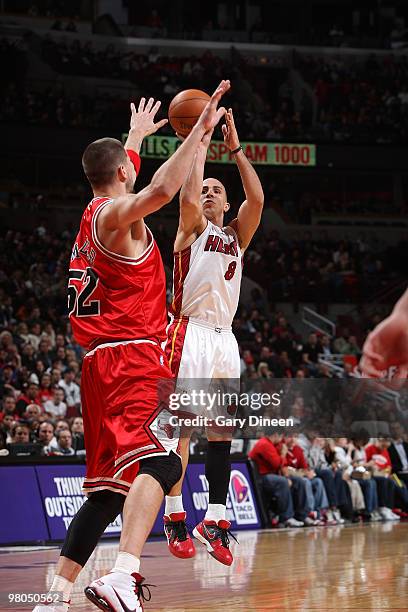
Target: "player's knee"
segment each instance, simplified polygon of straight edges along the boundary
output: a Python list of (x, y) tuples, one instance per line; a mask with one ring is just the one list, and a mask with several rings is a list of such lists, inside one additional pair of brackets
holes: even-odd
[(157, 480), (162, 488), (165, 495), (167, 495), (175, 484), (179, 481), (182, 475), (182, 465), (180, 457), (175, 453), (172, 450), (169, 455), (149, 457), (140, 461), (140, 469), (139, 474), (148, 474)]
[(98, 513), (104, 515), (110, 523), (114, 521), (118, 515), (122, 512), (126, 497), (122, 494), (107, 490), (101, 490), (103, 491), (98, 491), (91, 494), (85, 503), (92, 509)]

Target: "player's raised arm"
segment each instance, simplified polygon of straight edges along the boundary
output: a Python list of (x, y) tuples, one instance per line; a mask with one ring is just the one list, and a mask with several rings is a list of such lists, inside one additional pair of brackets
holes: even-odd
[(209, 130), (204, 136), (198, 148), (186, 180), (182, 187), (180, 194), (180, 212), (178, 234), (178, 238), (182, 240), (189, 237), (194, 233), (200, 234), (205, 228), (207, 224), (200, 201), (200, 197), (202, 190), (204, 174), (204, 170), (208, 148), (211, 141), (213, 130)]
[(230, 87), (230, 81), (223, 80), (213, 94), (196, 124), (188, 136), (175, 153), (155, 173), (150, 184), (137, 194), (118, 197), (110, 206), (105, 208), (101, 214), (101, 221), (106, 229), (111, 230), (127, 228), (135, 222), (156, 211), (166, 204), (170, 202), (179, 190), (186, 179), (198, 147), (205, 133), (215, 127), (226, 111), (223, 107), (217, 109), (219, 101)]
[(246, 198), (239, 209), (237, 217), (229, 225), (234, 228), (237, 233), (239, 239), (240, 247), (244, 250), (249, 244), (260, 223), (264, 201), (264, 195), (261, 183), (257, 174), (254, 168), (245, 155), (241, 147), (237, 131), (235, 125), (231, 107), (225, 115), (226, 122), (222, 127), (224, 137), (224, 141), (234, 155), (240, 174)]
[(159, 110), (161, 105), (160, 101), (155, 102), (153, 98), (149, 98), (146, 104), (145, 98), (141, 98), (137, 111), (134, 103), (130, 103), (131, 115), (130, 127), (127, 139), (124, 146), (126, 150), (132, 150), (139, 153), (144, 138), (157, 132), (162, 127), (168, 123), (168, 119), (163, 119), (155, 123), (154, 120), (156, 115)]

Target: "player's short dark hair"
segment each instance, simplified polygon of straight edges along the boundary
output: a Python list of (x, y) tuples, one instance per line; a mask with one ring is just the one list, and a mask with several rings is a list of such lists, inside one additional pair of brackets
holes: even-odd
[(119, 166), (125, 163), (126, 159), (126, 153), (122, 144), (118, 139), (108, 138), (98, 139), (87, 146), (82, 157), (82, 165), (86, 176), (93, 187), (98, 187), (108, 185), (113, 179)]

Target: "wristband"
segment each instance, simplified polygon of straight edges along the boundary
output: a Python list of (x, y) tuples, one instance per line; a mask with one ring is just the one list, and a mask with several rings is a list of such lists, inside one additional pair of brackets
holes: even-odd
[(137, 175), (139, 174), (141, 163), (141, 159), (139, 154), (135, 151), (131, 149), (126, 149), (126, 152), (134, 167)]
[(235, 149), (231, 151), (231, 155), (235, 155), (236, 154), (240, 151), (242, 150), (242, 146), (241, 145)]

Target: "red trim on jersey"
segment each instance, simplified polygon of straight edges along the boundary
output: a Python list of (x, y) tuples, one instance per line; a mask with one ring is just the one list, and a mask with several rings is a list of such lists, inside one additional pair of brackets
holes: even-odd
[(85, 479), (82, 487), (84, 490), (105, 487), (111, 487), (123, 491), (129, 492), (130, 488), (130, 485), (126, 485), (115, 482), (112, 478), (112, 480), (106, 479), (108, 480), (102, 480), (95, 482), (87, 482)]
[(179, 319), (174, 319), (168, 332), (168, 342), (166, 346), (170, 366), (173, 376), (177, 378), (180, 366), (183, 348), (189, 319), (186, 316)]
[(139, 154), (135, 151), (131, 149), (126, 149), (126, 152), (134, 167), (136, 172), (136, 175), (138, 175), (140, 170), (141, 164), (141, 159)]
[(173, 285), (173, 298), (170, 310), (175, 317), (179, 317), (181, 313), (184, 282), (189, 270), (191, 251), (191, 245), (182, 251), (174, 253), (174, 262)]

